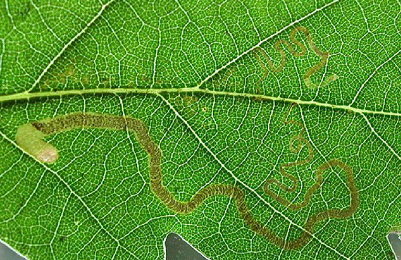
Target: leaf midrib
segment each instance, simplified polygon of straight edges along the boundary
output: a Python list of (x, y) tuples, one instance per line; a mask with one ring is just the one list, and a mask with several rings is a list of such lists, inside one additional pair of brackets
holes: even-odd
[(140, 88), (99, 88), (79, 90), (67, 90), (48, 92), (25, 92), (14, 94), (0, 96), (0, 102), (9, 102), (21, 100), (28, 100), (38, 98), (58, 97), (76, 95), (101, 94), (148, 94), (152, 95), (169, 94), (180, 94), (189, 93), (206, 94), (218, 96), (229, 96), (255, 99), (260, 100), (276, 101), (293, 104), (304, 105), (308, 105), (336, 109), (361, 114), (371, 114), (401, 117), (401, 113), (397, 112), (383, 111), (378, 111), (358, 108), (348, 105), (340, 105), (320, 102), (312, 100), (305, 100), (281, 97), (271, 96), (261, 94), (245, 93), (213, 90), (197, 87), (183, 88), (157, 88), (152, 89)]

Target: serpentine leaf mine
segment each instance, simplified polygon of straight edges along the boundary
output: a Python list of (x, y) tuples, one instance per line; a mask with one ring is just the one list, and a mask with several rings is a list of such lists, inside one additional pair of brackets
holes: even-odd
[[(255, 48), (253, 51), (254, 55), (262, 69), (264, 73), (261, 79), (259, 80), (258, 85), (262, 83), (267, 76), (269, 72), (258, 53), (259, 52), (263, 55), (271, 70), (275, 73), (280, 72), (284, 67), (286, 63), (286, 58), (284, 50), (282, 45), (287, 46), (291, 54), (295, 57), (299, 57), (303, 56), (307, 53), (307, 49), (305, 45), (301, 42), (295, 38), (295, 37), (298, 32), (302, 32), (306, 35), (308, 44), (311, 49), (321, 58), (320, 62), (305, 72), (304, 76), (303, 76), (306, 86), (313, 88), (315, 88), (319, 86), (323, 87), (338, 79), (338, 75), (334, 74), (325, 79), (321, 84), (317, 84), (313, 82), (310, 77), (326, 65), (328, 61), (329, 56), (329, 52), (323, 52), (319, 50), (313, 41), (309, 31), (304, 27), (300, 26), (295, 28), (291, 31), (290, 36), (291, 44), (286, 40), (278, 40), (274, 46), (276, 50), (280, 53), (281, 57), (281, 61), (279, 66), (275, 68), (273, 63), (268, 55), (265, 50), (260, 47)], [(301, 50), (301, 52), (296, 52), (293, 45), (298, 46)]]
[[(289, 163), (282, 165), (281, 170), (282, 174), (294, 181), (294, 187), (288, 188), (273, 179), (268, 181), (265, 186), (265, 192), (279, 202), (293, 209), (298, 209), (308, 204), (313, 193), (322, 186), (323, 172), (333, 167), (340, 167), (347, 175), (347, 184), (351, 194), (350, 206), (345, 209), (329, 209), (310, 216), (307, 220), (302, 233), (299, 237), (288, 241), (285, 237), (281, 237), (276, 234), (264, 224), (255, 219), (245, 200), (245, 192), (238, 185), (220, 184), (212, 184), (205, 187), (192, 196), (189, 201), (178, 201), (163, 183), (162, 162), (162, 151), (151, 138), (147, 127), (141, 120), (129, 117), (88, 113), (75, 113), (67, 115), (30, 123), (20, 126), (17, 132), (17, 142), (25, 151), (33, 156), (38, 160), (45, 163), (54, 163), (58, 158), (57, 149), (43, 140), (46, 136), (75, 129), (96, 128), (120, 131), (127, 130), (134, 133), (137, 140), (149, 156), (150, 172), (150, 187), (155, 196), (162, 201), (167, 208), (179, 214), (189, 214), (202, 205), (204, 201), (211, 197), (218, 196), (224, 196), (234, 199), (237, 210), (247, 226), (253, 231), (277, 246), (287, 250), (297, 249), (303, 247), (310, 241), (316, 224), (329, 218), (346, 218), (354, 214), (359, 205), (359, 193), (355, 185), (351, 168), (340, 160), (334, 159), (323, 163), (318, 169), (316, 183), (307, 192), (304, 202), (299, 205), (294, 205), (271, 191), (268, 186), (273, 183), (288, 191), (296, 190), (296, 179), (285, 172), (284, 168), (307, 163), (312, 159), (312, 149), (307, 140), (302, 137), (303, 132), (292, 139), (290, 146), (294, 152), (299, 151), (303, 143), (308, 145), (309, 153), (308, 158), (302, 161)], [(298, 147), (294, 149), (293, 144), (294, 140), (298, 140)], [(289, 124), (299, 124), (292, 121), (285, 121)]]

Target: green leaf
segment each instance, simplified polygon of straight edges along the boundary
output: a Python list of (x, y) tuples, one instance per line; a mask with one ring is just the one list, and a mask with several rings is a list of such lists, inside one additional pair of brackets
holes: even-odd
[(320, 1), (162, 1), (151, 2), (130, 0), (92, 1), (47, 1), (4, 0), (0, 4), (0, 239), (30, 259), (164, 259), (163, 241), (170, 232), (177, 233), (210, 259), (394, 259), (386, 238), (387, 233), (401, 230), (401, 161), (400, 5), (397, 1), (350, 0)]

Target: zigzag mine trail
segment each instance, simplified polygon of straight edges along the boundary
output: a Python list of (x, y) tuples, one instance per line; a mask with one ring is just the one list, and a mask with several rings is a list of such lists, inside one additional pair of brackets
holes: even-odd
[[(244, 191), (236, 185), (222, 184), (212, 184), (198, 191), (189, 201), (183, 202), (176, 199), (163, 183), (163, 178), (161, 165), (162, 161), (162, 151), (153, 141), (149, 134), (148, 128), (141, 120), (129, 117), (118, 116), (89, 113), (74, 113), (67, 115), (43, 120), (26, 124), (20, 127), (17, 133), (17, 142), (24, 150), (43, 162), (54, 162), (58, 157), (51, 157), (51, 159), (43, 160), (42, 152), (58, 155), (57, 149), (43, 140), (45, 136), (80, 128), (96, 128), (120, 131), (125, 130), (134, 132), (136, 138), (144, 150), (149, 154), (150, 172), (150, 186), (152, 191), (170, 210), (182, 214), (191, 213), (207, 199), (214, 196), (223, 196), (235, 199), (237, 209), (247, 226), (252, 230), (277, 246), (288, 250), (301, 248), (307, 244), (310, 240), (316, 224), (326, 219), (331, 218), (341, 219), (350, 217), (359, 208), (359, 193), (355, 185), (351, 168), (344, 163), (336, 159), (325, 162), (317, 169), (317, 179), (315, 184), (309, 189), (305, 198), (305, 205), (309, 202), (311, 195), (321, 186), (323, 179), (323, 172), (333, 167), (338, 167), (346, 172), (347, 184), (351, 195), (350, 206), (346, 209), (330, 209), (314, 214), (307, 219), (303, 232), (298, 238), (288, 241), (284, 238), (278, 236), (262, 223), (255, 219), (246, 203)], [(277, 196), (271, 196), (291, 209), (291, 204)], [(290, 163), (282, 167), (289, 167), (293, 165), (307, 163), (309, 158), (302, 162)], [(301, 138), (301, 134), (291, 139), (306, 142)]]
[[(329, 53), (320, 51), (315, 44), (310, 33), (305, 27), (300, 26), (295, 28), (291, 31), (290, 36), (291, 44), (286, 40), (278, 40), (274, 46), (276, 50), (280, 53), (281, 57), (281, 61), (279, 66), (275, 68), (273, 63), (268, 55), (265, 50), (259, 47), (253, 50), (254, 55), (264, 72), (263, 77), (259, 81), (258, 86), (266, 78), (269, 72), (259, 55), (258, 51), (263, 55), (267, 62), (271, 70), (276, 73), (280, 72), (284, 67), (286, 63), (286, 58), (284, 50), (281, 45), (287, 46), (291, 54), (295, 57), (300, 57), (304, 56), (307, 52), (307, 47), (301, 42), (295, 38), (297, 32), (302, 32), (306, 35), (308, 44), (311, 49), (315, 52), (315, 54), (321, 57), (321, 61), (317, 64), (305, 72), (304, 77), (303, 76), (305, 83), (307, 87), (316, 88), (320, 84), (313, 83), (311, 80), (311, 76), (323, 67), (328, 61)], [(327, 78), (321, 83), (321, 88), (329, 84), (329, 83), (338, 79), (338, 75), (334, 74)], [(297, 46), (301, 49), (301, 52), (296, 52), (293, 46), (293, 44)]]
[[(270, 188), (271, 184), (276, 184), (279, 188), (284, 190), (287, 192), (291, 192), (295, 191), (298, 187), (298, 179), (286, 172), (285, 168), (289, 168), (306, 164), (310, 162), (313, 158), (313, 150), (308, 140), (303, 137), (305, 130), (305, 128), (303, 124), (299, 122), (291, 120), (289, 122), (287, 119), (293, 107), (292, 105), (286, 116), (283, 124), (291, 124), (296, 125), (301, 127), (302, 131), (297, 135), (292, 137), (289, 144), (292, 153), (299, 153), (304, 145), (302, 144), (306, 144), (308, 149), (308, 157), (303, 160), (299, 160), (295, 162), (291, 162), (280, 165), (280, 171), (282, 175), (288, 178), (292, 181), (293, 185), (289, 187), (281, 183), (275, 178), (268, 179), (264, 185), (264, 189), (265, 193), (272, 197), (276, 200), (293, 210), (297, 210), (302, 208), (309, 204), (310, 198), (312, 194), (308, 192), (304, 200), (301, 204), (294, 204), (283, 198), (274, 192)], [(297, 142), (297, 146), (293, 147), (295, 142)]]
[[(298, 187), (298, 179), (286, 172), (285, 168), (288, 168), (303, 165), (309, 163), (313, 158), (313, 151), (312, 147), (307, 139), (303, 137), (305, 130), (305, 126), (300, 122), (291, 120), (287, 120), (288, 116), (291, 112), (294, 105), (292, 105), (284, 120), (284, 124), (293, 124), (301, 127), (302, 131), (297, 135), (292, 137), (289, 144), (292, 153), (299, 153), (304, 143), (308, 149), (308, 156), (306, 159), (293, 162), (285, 163), (280, 166), (280, 171), (282, 175), (288, 178), (292, 181), (293, 185), (289, 187), (279, 182), (276, 178), (272, 178), (266, 181), (264, 188), (265, 193), (279, 202), (292, 210), (300, 210), (309, 204), (312, 196), (323, 184), (323, 172), (326, 170), (336, 166), (340, 168), (346, 172), (347, 186), (351, 195), (351, 201), (350, 212), (345, 211), (334, 213), (339, 215), (343, 214), (344, 218), (351, 216), (356, 211), (359, 206), (359, 193), (356, 187), (351, 168), (343, 162), (337, 159), (333, 159), (324, 163), (317, 168), (316, 175), (316, 181), (314, 185), (308, 189), (303, 201), (297, 204), (293, 203), (274, 192), (270, 188), (271, 184), (275, 184), (280, 188), (288, 192), (294, 192)], [(294, 142), (297, 142), (298, 146), (294, 147)], [(329, 209), (325, 212), (331, 211)]]

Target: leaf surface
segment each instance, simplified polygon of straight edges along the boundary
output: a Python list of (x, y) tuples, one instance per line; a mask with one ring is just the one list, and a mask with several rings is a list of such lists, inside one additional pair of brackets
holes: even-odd
[(401, 228), (401, 161), (400, 18), (400, 4), (395, 1), (217, 1), (164, 1), (152, 3), (131, 0), (91, 1), (7, 1), (0, 2), (0, 162), (0, 238), (29, 259), (164, 259), (163, 241), (170, 232), (177, 233), (210, 259), (393, 259), (386, 235)]

